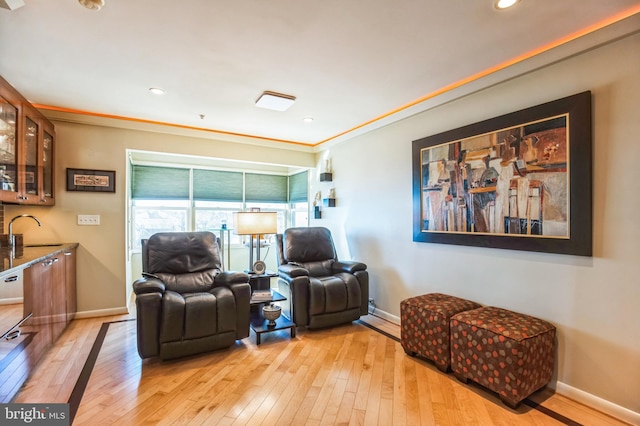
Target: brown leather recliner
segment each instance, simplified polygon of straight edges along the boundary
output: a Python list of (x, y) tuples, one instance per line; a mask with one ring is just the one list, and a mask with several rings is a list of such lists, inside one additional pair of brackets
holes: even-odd
[(140, 357), (145, 358), (158, 356), (162, 359), (170, 359), (204, 352), (231, 346), (235, 341), (249, 336), (250, 294), (249, 275), (239, 272), (224, 272), (219, 246), (215, 235), (209, 232), (171, 232), (155, 234), (142, 242), (143, 277), (133, 282), (133, 289), (136, 295), (137, 321), (137, 344)]
[(287, 297), (288, 305), (283, 308), (283, 314), (288, 315), (297, 326), (308, 326), (311, 330), (351, 322), (368, 313), (369, 278), (365, 263), (353, 261), (338, 261), (330, 231), (322, 227), (288, 228), (283, 234), (276, 234), (276, 240), (278, 251), (278, 287), (280, 292)]

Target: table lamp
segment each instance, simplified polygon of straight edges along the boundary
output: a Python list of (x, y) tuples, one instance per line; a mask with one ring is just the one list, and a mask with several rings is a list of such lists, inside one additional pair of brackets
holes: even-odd
[[(238, 235), (249, 235), (250, 239), (249, 250), (250, 248), (249, 265), (248, 273), (263, 274), (266, 270), (266, 266), (264, 262), (260, 260), (260, 247), (259, 236), (262, 234), (273, 234), (277, 232), (277, 212), (233, 212), (234, 228), (234, 233)], [(256, 254), (257, 259), (255, 263), (253, 261), (253, 245), (254, 235), (258, 239), (257, 243)]]

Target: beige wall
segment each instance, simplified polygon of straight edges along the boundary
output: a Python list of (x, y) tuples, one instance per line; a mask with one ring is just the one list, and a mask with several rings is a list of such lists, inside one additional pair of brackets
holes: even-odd
[[(100, 126), (54, 121), (56, 128), (56, 205), (52, 207), (28, 207), (5, 205), (6, 223), (13, 216), (23, 213), (32, 213), (42, 221), (41, 229), (33, 221), (15, 221), (14, 232), (25, 234), (25, 243), (58, 242), (79, 242), (77, 267), (78, 289), (78, 309), (81, 315), (104, 314), (124, 311), (130, 286), (126, 274), (127, 262), (125, 234), (126, 228), (126, 185), (125, 178), (128, 165), (126, 150), (131, 149), (166, 152), (287, 165), (301, 167), (314, 166), (314, 156), (309, 152), (296, 151), (252, 144), (233, 143), (216, 140)], [(74, 168), (116, 170), (116, 193), (66, 192), (65, 187), (65, 169)], [(100, 214), (101, 226), (79, 226), (76, 219), (78, 214)]]
[[(588, 401), (592, 397), (601, 404), (613, 403), (640, 423), (640, 229), (638, 225), (640, 168), (636, 163), (640, 155), (640, 34), (514, 79), (335, 146), (322, 154), (333, 159), (337, 207), (323, 210), (323, 220), (313, 222), (330, 227), (341, 239), (340, 254), (365, 261), (371, 274), (371, 295), (380, 309), (397, 318), (401, 299), (428, 292), (443, 292), (541, 317), (558, 326), (557, 389)], [(412, 242), (412, 196), (411, 141), (527, 107), (591, 89), (593, 95), (594, 173), (594, 256), (584, 257)]]

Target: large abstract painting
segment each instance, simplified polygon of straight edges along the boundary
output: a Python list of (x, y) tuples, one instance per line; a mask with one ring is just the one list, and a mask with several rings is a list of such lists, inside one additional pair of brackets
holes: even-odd
[(591, 169), (591, 93), (585, 92), (568, 97), (414, 141), (413, 156), (414, 241), (492, 247), (590, 256), (592, 252)]

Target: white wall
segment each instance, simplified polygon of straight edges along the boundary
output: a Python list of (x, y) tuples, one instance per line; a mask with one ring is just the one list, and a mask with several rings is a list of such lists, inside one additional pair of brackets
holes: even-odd
[[(558, 326), (557, 388), (586, 400), (592, 397), (602, 405), (615, 404), (618, 413), (640, 422), (640, 231), (638, 224), (640, 168), (636, 163), (640, 155), (640, 34), (630, 37), (506, 82), (337, 145), (318, 156), (316, 173), (320, 171), (324, 156), (332, 158), (337, 201), (336, 209), (323, 208), (323, 218), (312, 223), (330, 228), (340, 241), (338, 251), (343, 256), (366, 262), (370, 270), (371, 294), (380, 310), (398, 318), (400, 301), (408, 297), (430, 292), (442, 292), (533, 315), (547, 320)], [(594, 163), (594, 254), (592, 258), (552, 254), (412, 242), (412, 141), (417, 139), (577, 93), (591, 89), (593, 96)], [(315, 177), (313, 193), (322, 186)]]

